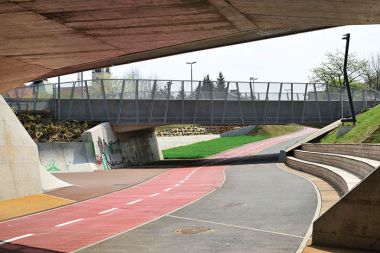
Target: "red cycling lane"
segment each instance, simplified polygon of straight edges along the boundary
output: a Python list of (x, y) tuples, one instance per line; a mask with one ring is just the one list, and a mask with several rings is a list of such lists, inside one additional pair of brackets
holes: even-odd
[(262, 151), (266, 149), (274, 146), (280, 143), (303, 136), (311, 134), (317, 130), (314, 128), (305, 127), (304, 129), (293, 133), (276, 137), (253, 143), (247, 144), (237, 148), (217, 154), (208, 158), (226, 158), (253, 155)]
[(45, 212), (0, 223), (0, 240), (10, 243), (0, 244), (0, 249), (12, 249), (12, 243), (25, 245), (32, 247), (64, 252), (69, 252), (130, 229), (159, 217), (194, 201), (212, 191), (224, 182), (224, 168), (220, 166), (204, 167), (184, 168), (171, 170), (158, 176), (151, 180), (134, 187), (82, 202)]
[[(0, 223), (0, 252), (9, 252), (16, 251), (21, 248), (27, 248), (27, 252), (48, 252), (40, 249), (63, 252), (69, 252), (89, 245), (126, 231), (158, 218), (191, 203), (213, 191), (224, 182), (224, 166), (210, 166), (180, 168), (170, 170), (148, 181), (133, 187), (96, 198), (40, 213), (23, 217)], [(224, 158), (245, 155), (251, 155), (289, 139), (310, 133), (312, 131), (307, 128), (299, 132), (254, 143), (214, 156), (213, 158)]]

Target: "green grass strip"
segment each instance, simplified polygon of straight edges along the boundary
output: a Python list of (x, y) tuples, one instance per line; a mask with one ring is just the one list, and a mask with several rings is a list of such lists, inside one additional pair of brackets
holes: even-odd
[(369, 110), (357, 115), (357, 119), (356, 126), (344, 135), (338, 138), (336, 135), (337, 129), (332, 131), (323, 138), (320, 142), (323, 143), (361, 143), (365, 142), (376, 143), (380, 140), (379, 133), (378, 129), (380, 125), (380, 105), (377, 106)]
[(224, 151), (236, 147), (253, 142), (260, 141), (269, 137), (263, 136), (237, 136), (235, 137), (223, 137), (207, 141), (199, 142), (184, 146), (163, 150), (163, 155), (165, 159), (185, 159), (204, 158)]

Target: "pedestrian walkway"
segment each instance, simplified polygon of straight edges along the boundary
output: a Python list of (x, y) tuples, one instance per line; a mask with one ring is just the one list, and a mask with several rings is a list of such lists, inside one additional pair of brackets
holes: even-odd
[(74, 202), (74, 201), (67, 199), (59, 197), (43, 194), (39, 194), (8, 200), (0, 201), (0, 221), (10, 219), (16, 217), (34, 213), (49, 209), (55, 208), (61, 206), (69, 204)]

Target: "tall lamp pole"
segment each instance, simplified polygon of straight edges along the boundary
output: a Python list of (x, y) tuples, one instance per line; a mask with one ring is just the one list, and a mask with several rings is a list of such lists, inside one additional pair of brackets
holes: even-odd
[(346, 40), (346, 45), (345, 54), (343, 71), (344, 75), (344, 81), (347, 91), (347, 93), (349, 101), (351, 113), (351, 118), (342, 118), (341, 122), (352, 122), (354, 125), (356, 121), (354, 108), (352, 98), (351, 93), (348, 76), (347, 71), (348, 54), (349, 50), (350, 34), (348, 33), (349, 34), (345, 34), (342, 39), (345, 40)]
[(250, 77), (250, 82), (252, 83), (252, 87), (253, 97), (255, 93), (254, 81), (258, 79), (259, 78)]
[(193, 62), (186, 62), (186, 64), (190, 64), (191, 68), (191, 92), (193, 92), (193, 74), (192, 67), (194, 63), (195, 65), (196, 61)]

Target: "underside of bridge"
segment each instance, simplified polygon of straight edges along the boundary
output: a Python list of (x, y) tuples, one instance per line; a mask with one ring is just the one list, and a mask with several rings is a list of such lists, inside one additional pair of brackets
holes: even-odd
[(28, 81), (107, 66), (120, 64), (197, 50), (240, 43), (337, 26), (356, 24), (369, 24), (380, 23), (380, 2), (376, 0), (322, 0), (318, 1), (308, 0), (190, 0), (143, 0), (138, 1), (126, 0), (61, 0), (57, 1), (45, 0), (0, 0), (0, 92)]

